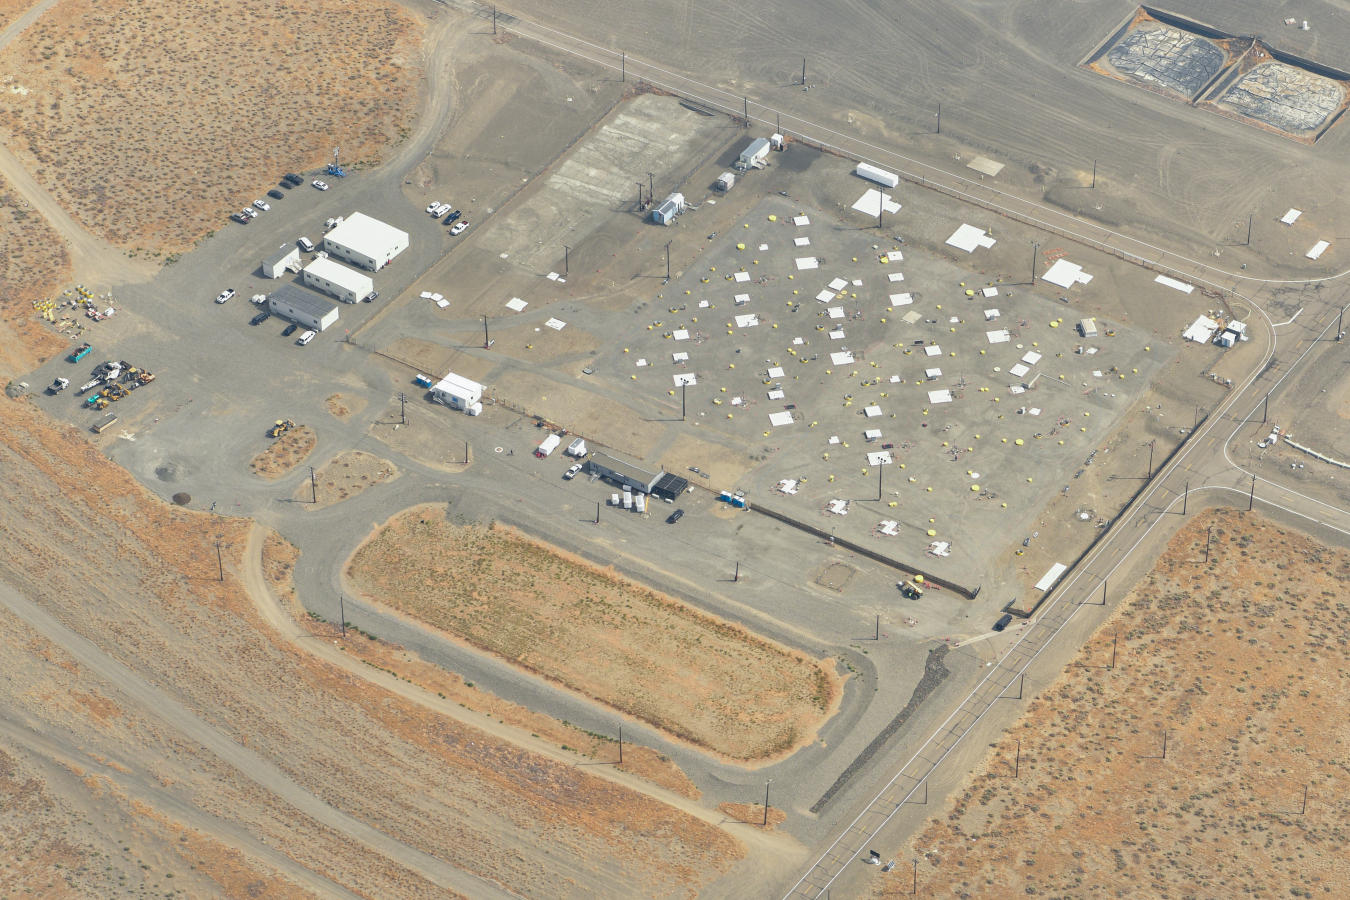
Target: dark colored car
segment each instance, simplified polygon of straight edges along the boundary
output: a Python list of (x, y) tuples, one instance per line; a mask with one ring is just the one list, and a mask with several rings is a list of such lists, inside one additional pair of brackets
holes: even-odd
[(283, 329), (282, 336), (288, 337), (294, 333), (298, 328), (297, 324), (291, 323), (293, 324), (288, 325), (286, 329)]
[(994, 630), (1000, 632), (1004, 630), (1008, 625), (1012, 623), (1013, 617), (1009, 614), (1005, 614), (994, 624)]
[(272, 314), (268, 311), (262, 311), (253, 317), (250, 322), (251, 326), (256, 326), (264, 322), (270, 318)]
[(284, 199), (285, 195), (280, 191), (276, 189), (272, 189), (267, 192), (267, 196), (271, 197), (277, 200)]
[(680, 509), (676, 509), (666, 520), (668, 524), (675, 524), (684, 514), (684, 510)]
[(242, 224), (249, 224), (252, 218), (241, 213), (236, 212), (231, 215), (231, 219)]
[(460, 210), (455, 210), (447, 216), (443, 221), (446, 224), (451, 224), (460, 218), (462, 214)]
[(284, 176), (284, 180), (295, 186), (299, 186), (304, 183), (304, 179), (298, 175), (293, 173), (289, 173)]

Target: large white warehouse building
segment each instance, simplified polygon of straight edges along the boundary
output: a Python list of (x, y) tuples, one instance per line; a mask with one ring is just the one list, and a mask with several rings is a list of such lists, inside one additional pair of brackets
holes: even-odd
[(323, 238), (323, 249), (357, 266), (376, 272), (409, 246), (409, 237), (407, 233), (359, 212), (354, 212)]
[(374, 289), (372, 280), (367, 276), (337, 263), (330, 259), (318, 258), (311, 262), (303, 271), (305, 284), (331, 294), (346, 303), (357, 303), (369, 296)]

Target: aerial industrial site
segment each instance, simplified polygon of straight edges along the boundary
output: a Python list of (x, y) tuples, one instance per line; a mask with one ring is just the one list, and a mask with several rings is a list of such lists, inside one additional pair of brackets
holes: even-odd
[(1350, 405), (1343, 222), (1350, 18), (1335, 4), (958, 3), (766, 5), (439, 0), (95, 6), (83, 0), (47, 0), (0, 10), (0, 458), (0, 853), (5, 897), (668, 899), (1350, 896), (1350, 726)]

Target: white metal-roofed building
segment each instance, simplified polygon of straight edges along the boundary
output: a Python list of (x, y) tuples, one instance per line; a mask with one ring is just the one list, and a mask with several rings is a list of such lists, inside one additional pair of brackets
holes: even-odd
[(676, 192), (671, 194), (656, 207), (652, 212), (653, 221), (662, 225), (670, 225), (678, 215), (685, 211), (686, 205), (685, 197), (680, 193)]
[(300, 255), (298, 246), (293, 245), (283, 245), (265, 260), (262, 265), (264, 275), (271, 278), (279, 278), (283, 276), (288, 266), (295, 265), (298, 269)]
[(367, 276), (339, 264), (330, 259), (320, 258), (311, 262), (304, 270), (304, 279), (306, 284), (331, 294), (348, 303), (358, 303), (374, 291), (372, 280)]
[(290, 320), (309, 329), (323, 331), (338, 320), (339, 314), (337, 306), (330, 301), (300, 287), (289, 283), (281, 285), (268, 296), (269, 310), (274, 314)]
[(378, 271), (409, 246), (409, 237), (407, 233), (359, 212), (354, 212), (323, 238), (323, 248), (330, 253), (362, 268)]
[(483, 385), (449, 372), (442, 380), (431, 389), (433, 399), (451, 408), (468, 412), (478, 405), (482, 397)]

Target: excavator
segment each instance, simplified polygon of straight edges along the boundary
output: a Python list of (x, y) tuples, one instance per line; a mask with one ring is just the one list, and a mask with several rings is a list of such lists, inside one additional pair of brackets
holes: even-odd
[(268, 438), (277, 438), (296, 427), (295, 423), (290, 420), (277, 420), (274, 425), (267, 433)]

